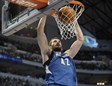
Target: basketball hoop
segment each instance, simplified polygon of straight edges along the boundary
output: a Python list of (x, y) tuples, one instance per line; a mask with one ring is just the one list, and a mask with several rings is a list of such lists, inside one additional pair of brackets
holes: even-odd
[[(55, 12), (51, 14), (55, 19), (59, 29), (60, 30), (61, 38), (66, 40), (67, 39), (73, 38), (75, 35), (75, 26), (79, 17), (80, 17), (84, 10), (85, 9), (83, 4), (81, 2), (77, 1), (73, 1), (69, 2), (69, 4), (65, 5), (70, 7), (73, 8), (76, 13), (77, 14), (74, 14), (72, 15), (73, 19), (72, 17), (72, 22), (67, 22), (66, 18), (67, 19), (68, 18), (68, 20), (71, 20), (69, 16), (68, 15), (70, 14), (71, 16), (71, 12), (68, 12), (68, 13), (64, 15), (64, 14), (63, 12), (61, 16), (58, 15), (58, 14), (61, 8), (57, 11), (53, 11)], [(66, 17), (63, 17), (64, 16)], [(65, 23), (66, 22), (68, 23)]]

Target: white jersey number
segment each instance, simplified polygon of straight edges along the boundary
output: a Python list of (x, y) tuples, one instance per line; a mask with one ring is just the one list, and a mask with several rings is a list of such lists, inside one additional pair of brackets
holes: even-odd
[(61, 64), (69, 66), (70, 64), (68, 58), (63, 59), (62, 57), (61, 60)]

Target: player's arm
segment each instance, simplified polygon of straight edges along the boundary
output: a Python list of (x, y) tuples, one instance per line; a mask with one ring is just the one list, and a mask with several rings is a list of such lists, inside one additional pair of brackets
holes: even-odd
[(37, 31), (37, 38), (38, 44), (40, 48), (42, 56), (43, 63), (48, 60), (48, 57), (46, 56), (48, 51), (49, 51), (48, 41), (46, 36), (44, 32), (45, 25), (46, 21), (46, 16), (43, 16), (40, 20), (38, 24)]
[(68, 53), (72, 58), (77, 54), (83, 43), (84, 39), (84, 37), (79, 25), (77, 21), (76, 26), (75, 32), (77, 40), (75, 41), (74, 42), (71, 46), (69, 50), (66, 51), (66, 53)]

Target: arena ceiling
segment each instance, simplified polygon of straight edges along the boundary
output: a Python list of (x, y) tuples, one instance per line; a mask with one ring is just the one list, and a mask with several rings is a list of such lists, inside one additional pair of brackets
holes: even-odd
[[(98, 39), (112, 40), (112, 35), (111, 37), (112, 33), (112, 5), (111, 7), (112, 3), (112, 0), (78, 0), (81, 1), (85, 6), (85, 10), (83, 14), (79, 19), (78, 22), (79, 20), (79, 24), (91, 33)], [(51, 28), (51, 25), (53, 28), (56, 27), (56, 24), (50, 16), (47, 22), (47, 24), (50, 25), (46, 28)], [(20, 33), (24, 32), (25, 35), (25, 32), (29, 32), (28, 31), (32, 33), (34, 32), (36, 35), (35, 31), (27, 30), (24, 30), (20, 31)], [(0, 17), (1, 15), (1, 10), (3, 3), (4, 2), (0, 0)], [(16, 11), (20, 11), (20, 7), (15, 5), (13, 6), (17, 7), (15, 9)], [(37, 22), (32, 25), (36, 27), (37, 23)], [(12, 12), (16, 13), (15, 12), (13, 8), (11, 12)], [(0, 19), (0, 25), (1, 23), (1, 17)], [(51, 24), (51, 19), (52, 20), (52, 26)], [(36, 36), (33, 33), (34, 37)], [(18, 32), (17, 34), (19, 34)]]
[(84, 2), (85, 7), (86, 7), (85, 11), (82, 16), (79, 20), (80, 24), (86, 29), (92, 33), (96, 38), (101, 39), (112, 39), (112, 35), (111, 37), (112, 33), (112, 5), (111, 7), (112, 3), (112, 0), (80, 0), (83, 4)]

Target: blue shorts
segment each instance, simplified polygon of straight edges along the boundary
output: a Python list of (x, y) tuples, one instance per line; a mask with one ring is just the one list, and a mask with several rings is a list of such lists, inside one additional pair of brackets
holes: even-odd
[(54, 83), (52, 84), (45, 85), (48, 86), (64, 86), (66, 85), (62, 85)]

